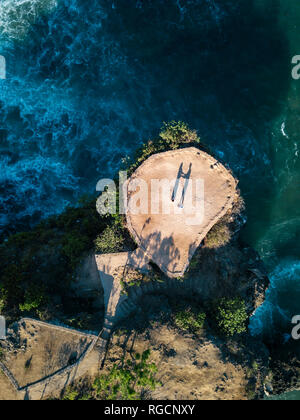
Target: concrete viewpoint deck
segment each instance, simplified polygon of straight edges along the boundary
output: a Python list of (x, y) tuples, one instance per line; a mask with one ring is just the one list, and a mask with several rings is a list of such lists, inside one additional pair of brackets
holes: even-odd
[[(237, 191), (237, 182), (230, 172), (214, 158), (206, 153), (194, 147), (156, 154), (147, 159), (135, 172), (127, 183), (127, 196), (129, 197), (127, 217), (128, 228), (135, 240), (150, 260), (157, 264), (169, 277), (177, 278), (183, 276), (194, 253), (210, 230), (232, 207)], [(143, 180), (148, 185), (149, 198), (154, 190), (153, 179), (158, 181), (167, 180), (171, 183), (179, 178), (179, 182), (170, 189), (163, 192), (165, 198), (169, 203), (171, 210), (170, 214), (164, 214), (161, 205), (161, 196), (157, 196), (152, 200), (155, 209), (159, 208), (158, 214), (153, 214), (153, 209), (150, 198), (147, 209), (139, 214), (131, 210), (130, 199), (141, 192), (138, 186), (134, 191), (132, 186), (136, 180)], [(184, 211), (186, 204), (187, 198), (183, 201), (183, 190), (190, 197), (195, 209), (190, 208), (188, 216)], [(203, 219), (198, 217), (196, 206), (202, 199), (203, 203)], [(197, 191), (196, 184), (197, 180), (203, 180), (203, 196)], [(197, 220), (191, 224), (192, 219)]]

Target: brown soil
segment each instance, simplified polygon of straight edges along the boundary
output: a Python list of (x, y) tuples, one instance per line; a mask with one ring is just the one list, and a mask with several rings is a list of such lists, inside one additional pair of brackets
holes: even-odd
[(176, 328), (156, 322), (152, 324), (152, 327), (143, 333), (138, 334), (134, 332), (119, 335), (115, 334), (112, 341), (105, 366), (106, 371), (111, 368), (113, 364), (121, 360), (124, 354), (124, 348), (133, 353), (140, 353), (151, 348), (151, 361), (155, 362), (158, 368), (156, 379), (163, 384), (147, 394), (146, 399), (163, 400), (242, 400), (252, 399), (261, 392), (264, 375), (264, 369), (253, 368), (257, 363), (260, 367), (263, 360), (264, 364), (267, 358), (262, 349), (248, 345), (247, 349), (241, 344), (234, 342), (226, 342), (207, 335), (204, 331), (197, 335), (182, 332)]
[[(74, 332), (66, 329), (61, 330), (51, 325), (47, 326), (31, 321), (24, 321), (16, 325), (13, 331), (9, 332), (7, 341), (3, 343), (4, 349), (4, 357), (2, 361), (6, 367), (10, 370), (20, 387), (36, 382), (46, 376), (50, 375), (76, 361), (83, 353), (91, 342), (92, 338), (83, 334)], [(0, 399), (5, 398), (6, 390), (0, 387)]]
[(18, 400), (20, 397), (8, 379), (1, 370), (0, 373), (0, 400), (8, 401), (13, 400)]

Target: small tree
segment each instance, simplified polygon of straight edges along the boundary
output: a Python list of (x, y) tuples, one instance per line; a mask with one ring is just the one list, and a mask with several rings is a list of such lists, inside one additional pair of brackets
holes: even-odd
[(172, 121), (168, 123), (165, 123), (160, 134), (160, 138), (165, 141), (168, 146), (172, 149), (178, 149), (181, 144), (196, 143), (200, 143), (200, 140), (198, 136), (196, 131), (189, 128), (187, 124), (181, 121), (177, 122), (176, 121)]
[(216, 312), (216, 319), (218, 327), (222, 333), (229, 337), (246, 332), (247, 328), (246, 323), (248, 319), (245, 302), (241, 298), (229, 299), (223, 298), (218, 302)]
[(21, 312), (29, 312), (32, 310), (36, 310), (41, 308), (46, 301), (45, 294), (43, 289), (38, 287), (32, 286), (32, 288), (26, 291), (25, 294), (25, 298), (24, 303), (19, 305), (19, 308)]
[(123, 250), (124, 240), (124, 239), (118, 227), (119, 226), (114, 225), (113, 226), (109, 226), (96, 238), (95, 243), (96, 252), (105, 253), (109, 253), (118, 252)]

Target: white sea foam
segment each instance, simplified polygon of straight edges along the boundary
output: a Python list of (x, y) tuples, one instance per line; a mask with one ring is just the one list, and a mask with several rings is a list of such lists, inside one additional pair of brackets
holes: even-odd
[(288, 139), (289, 139), (289, 137), (286, 132), (286, 125), (284, 121), (281, 126), (281, 131), (282, 135)]
[(10, 40), (20, 40), (24, 38), (29, 28), (36, 20), (38, 16), (49, 12), (57, 6), (57, 0), (1, 0), (0, 7), (0, 38), (4, 37)]
[(266, 296), (266, 300), (262, 306), (258, 308), (251, 320), (249, 328), (252, 335), (257, 336), (257, 335), (266, 334), (272, 336), (276, 334), (276, 329), (283, 325), (287, 325), (291, 324), (291, 319), (299, 310), (300, 280), (300, 261), (284, 261), (278, 265), (270, 275), (270, 280), (271, 284)]
[[(38, 210), (43, 218), (61, 211), (68, 202), (64, 197), (67, 191), (73, 194), (78, 192), (78, 180), (73, 176), (72, 171), (69, 167), (60, 162), (56, 161), (52, 158), (38, 157), (25, 159), (19, 161), (13, 165), (3, 165), (3, 169), (0, 174), (0, 185), (6, 187), (6, 194), (0, 197), (0, 205), (8, 211), (0, 217), (0, 225), (5, 226), (8, 222), (12, 224), (25, 217), (34, 215)], [(18, 208), (17, 215), (9, 211), (12, 206)]]

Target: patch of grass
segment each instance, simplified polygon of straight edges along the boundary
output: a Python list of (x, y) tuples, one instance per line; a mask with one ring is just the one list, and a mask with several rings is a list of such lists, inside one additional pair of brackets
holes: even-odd
[(85, 251), (89, 248), (89, 238), (84, 235), (80, 236), (75, 232), (71, 232), (64, 235), (62, 239), (62, 255), (68, 259), (71, 269), (75, 270), (81, 257)]
[(103, 400), (137, 400), (141, 399), (142, 393), (147, 389), (154, 390), (160, 383), (155, 379), (155, 375), (158, 370), (155, 364), (149, 362), (150, 354), (150, 350), (146, 350), (142, 355), (136, 353), (133, 359), (123, 360), (122, 361), (120, 366), (114, 365), (112, 369), (108, 374), (99, 376), (95, 381), (93, 386), (96, 398)]
[(122, 292), (123, 294), (128, 295), (130, 287), (139, 287), (145, 282), (147, 282), (151, 280), (144, 274), (130, 267), (127, 267), (124, 272), (122, 278), (123, 279), (119, 281), (122, 287)]
[(256, 387), (255, 381), (251, 381), (247, 384), (246, 389), (247, 399), (250, 401), (255, 400), (257, 398)]
[(227, 245), (231, 241), (234, 229), (233, 226), (243, 212), (245, 208), (245, 202), (238, 191), (234, 200), (232, 207), (223, 217), (209, 232), (206, 237), (204, 241), (206, 247), (210, 249), (215, 249), (220, 248)]
[(77, 316), (73, 318), (65, 320), (66, 324), (75, 329), (86, 331), (88, 330), (92, 319), (92, 315), (87, 313), (82, 313)]
[(156, 365), (150, 362), (150, 350), (146, 350), (141, 354), (128, 354), (125, 361), (125, 357), (112, 367), (108, 373), (97, 376), (92, 384), (89, 378), (77, 382), (67, 387), (61, 399), (70, 401), (83, 400), (140, 400), (143, 396), (145, 391), (154, 389), (161, 384), (155, 377), (158, 370)]
[(259, 365), (257, 361), (253, 361), (252, 366), (252, 368), (256, 374), (259, 370)]

